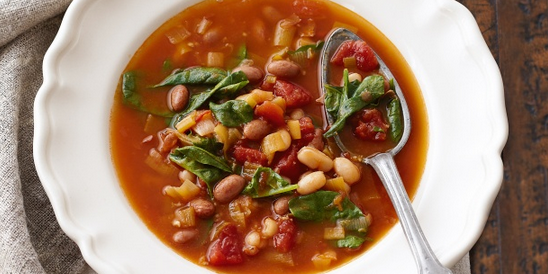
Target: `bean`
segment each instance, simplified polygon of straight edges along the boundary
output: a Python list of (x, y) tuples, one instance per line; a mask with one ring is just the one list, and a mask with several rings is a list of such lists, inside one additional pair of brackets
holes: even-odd
[(256, 83), (262, 80), (264, 75), (262, 71), (258, 67), (247, 65), (241, 65), (233, 69), (233, 72), (242, 71), (246, 76), (250, 83)]
[(178, 137), (174, 133), (170, 132), (171, 133), (163, 134), (164, 133), (159, 134), (159, 143), (158, 148), (157, 148), (159, 152), (164, 153), (168, 152), (177, 145), (178, 141)]
[(352, 81), (358, 80), (360, 83), (362, 80), (362, 76), (358, 73), (350, 73), (348, 76), (349, 83), (350, 82), (354, 82)]
[(197, 217), (204, 219), (206, 219), (214, 215), (215, 213), (215, 205), (210, 201), (202, 198), (198, 198), (193, 200), (189, 203), (190, 206), (194, 208), (195, 213)]
[(345, 182), (351, 185), (357, 182), (358, 182), (361, 176), (360, 172), (359, 167), (354, 164), (353, 162), (346, 158), (342, 157), (338, 157), (334, 159), (333, 163), (335, 172), (344, 179)]
[(305, 114), (303, 110), (304, 109), (298, 108), (294, 110), (290, 113), (290, 118), (294, 120), (298, 120), (304, 117), (305, 115)]
[(313, 138), (308, 145), (308, 146), (313, 147), (319, 150), (323, 149), (324, 148), (323, 133), (324, 133), (322, 129), (320, 128), (316, 128), (314, 133), (314, 137)]
[(173, 236), (173, 240), (177, 243), (184, 243), (189, 241), (198, 235), (198, 230), (194, 229), (184, 229), (176, 232)]
[(284, 215), (289, 212), (289, 200), (293, 197), (288, 196), (284, 196), (279, 198), (274, 202), (273, 207), (274, 212), (279, 215)]
[(189, 100), (189, 92), (187, 88), (183, 85), (176, 85), (169, 91), (168, 96), (168, 105), (169, 109), (175, 112), (179, 112), (183, 110), (186, 106)]
[(204, 43), (207, 44), (211, 45), (221, 40), (222, 36), (222, 31), (220, 28), (216, 27), (217, 28), (211, 28), (204, 34), (202, 38)]
[(274, 236), (278, 231), (278, 222), (273, 219), (269, 217), (268, 217), (263, 220), (263, 225), (261, 233), (264, 238), (270, 238)]
[(315, 169), (326, 172), (333, 168), (333, 160), (328, 156), (324, 153), (313, 147), (309, 146), (305, 146), (298, 151), (297, 157), (300, 162), (304, 164), (311, 169)]
[(298, 186), (297, 191), (299, 194), (304, 195), (310, 194), (318, 190), (323, 187), (326, 183), (326, 178), (323, 172), (321, 171), (317, 171), (309, 174), (305, 176), (298, 182)]
[(256, 231), (252, 231), (248, 233), (245, 238), (245, 244), (251, 246), (259, 247), (261, 243), (261, 238), (260, 234)]
[(258, 119), (255, 119), (246, 124), (243, 129), (243, 133), (244, 137), (251, 140), (255, 140), (255, 141), (263, 139), (265, 136), (269, 134), (271, 130), (271, 126), (266, 121)]
[(276, 76), (283, 77), (293, 77), (299, 74), (300, 72), (300, 66), (295, 63), (291, 61), (285, 60), (276, 60), (278, 61), (273, 61), (268, 64), (267, 69), (268, 71)]
[(225, 203), (229, 202), (235, 198), (242, 191), (245, 186), (245, 179), (241, 176), (234, 174), (224, 178), (219, 182), (218, 182), (213, 191), (214, 198), (221, 203)]

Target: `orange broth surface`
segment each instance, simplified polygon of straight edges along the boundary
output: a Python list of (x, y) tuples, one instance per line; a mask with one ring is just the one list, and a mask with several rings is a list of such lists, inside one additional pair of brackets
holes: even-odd
[[(313, 41), (324, 40), (327, 34), (336, 26), (346, 26), (354, 29), (383, 59), (394, 74), (408, 102), (413, 126), (409, 140), (404, 148), (395, 158), (399, 170), (408, 193), (413, 196), (419, 184), (426, 160), (428, 127), (424, 102), (416, 80), (408, 65), (394, 46), (375, 27), (359, 16), (329, 1), (280, 0), (270, 1), (225, 0), (221, 1), (208, 0), (188, 8), (166, 22), (148, 38), (131, 59), (124, 72), (133, 71), (138, 76), (137, 89), (150, 107), (167, 109), (165, 101), (171, 87), (149, 88), (165, 79), (174, 69), (207, 65), (207, 52), (222, 52), (224, 56), (224, 69), (233, 69), (239, 46), (245, 44), (248, 58), (265, 71), (269, 58), (284, 47), (273, 46), (274, 30), (278, 21), (296, 14), (301, 20), (298, 26), (302, 29), (305, 24), (312, 24), (314, 30)], [(242, 264), (215, 266), (207, 262), (207, 250), (215, 221), (221, 218), (229, 218), (229, 205), (216, 202), (216, 215), (208, 220), (198, 220), (194, 228), (201, 233), (192, 240), (184, 243), (176, 242), (172, 236), (182, 228), (173, 225), (175, 210), (185, 206), (185, 202), (177, 201), (165, 194), (163, 190), (167, 185), (180, 186), (181, 182), (176, 174), (163, 174), (152, 168), (147, 160), (150, 151), (159, 145), (158, 132), (169, 126), (169, 119), (142, 112), (124, 102), (120, 85), (116, 93), (111, 115), (110, 137), (113, 160), (122, 187), (131, 205), (150, 230), (163, 242), (184, 258), (220, 273), (261, 273), (268, 269), (268, 273), (313, 273), (326, 271), (346, 263), (362, 254), (382, 239), (383, 235), (396, 224), (397, 218), (384, 187), (371, 167), (360, 164), (361, 180), (352, 185), (351, 192), (362, 210), (370, 214), (372, 221), (367, 232), (367, 239), (362, 246), (356, 249), (337, 248), (328, 240), (324, 239), (324, 225), (317, 222), (296, 221), (298, 231), (297, 242), (291, 250), (280, 255), (267, 238), (257, 255), (245, 255)], [(257, 208), (246, 221), (246, 228), (238, 227), (239, 237), (242, 242), (251, 227), (259, 231), (265, 215), (269, 216), (274, 198), (257, 199)], [(290, 80), (307, 90), (315, 100), (319, 97), (317, 73), (317, 56), (308, 66), (304, 67), (300, 76)], [(375, 151), (384, 150), (394, 145), (355, 139), (350, 130), (346, 129), (341, 135), (350, 147), (360, 150), (367, 155)], [(217, 28), (222, 36), (214, 43), (205, 43), (203, 35), (196, 33), (196, 28), (207, 18), (207, 29)], [(321, 104), (313, 102), (303, 108), (307, 116), (311, 117), (317, 127), (324, 127)], [(320, 266), (314, 264), (310, 258), (334, 250), (337, 257), (326, 265)], [(183, 42), (173, 43), (166, 34), (182, 28), (188, 30), (189, 34)], [(296, 50), (293, 44), (288, 50)], [(300, 35), (298, 30), (295, 39)]]

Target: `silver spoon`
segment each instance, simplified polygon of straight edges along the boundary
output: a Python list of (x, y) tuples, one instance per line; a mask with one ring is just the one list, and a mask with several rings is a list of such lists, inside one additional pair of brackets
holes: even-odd
[[(408, 106), (398, 84), (390, 71), (380, 57), (375, 53), (380, 65), (380, 71), (389, 79), (394, 79), (395, 92), (400, 99), (403, 117), (403, 132), (400, 140), (395, 147), (385, 152), (379, 153), (365, 157), (365, 156), (353, 153), (345, 147), (338, 134), (332, 136), (342, 152), (349, 154), (354, 159), (370, 165), (375, 169), (388, 193), (398, 216), (403, 230), (415, 259), (417, 265), (421, 274), (434, 273), (453, 273), (449, 269), (443, 266), (439, 261), (429, 245), (423, 233), (408, 196), (403, 186), (402, 181), (393, 158), (403, 147), (407, 141), (411, 130), (411, 123)], [(325, 86), (328, 82), (328, 77), (330, 70), (330, 58), (340, 45), (343, 42), (347, 40), (361, 40), (355, 33), (343, 28), (338, 28), (332, 32), (326, 40), (320, 58), (320, 89), (323, 94), (325, 91)], [(326, 113), (329, 124), (335, 123), (327, 113)]]

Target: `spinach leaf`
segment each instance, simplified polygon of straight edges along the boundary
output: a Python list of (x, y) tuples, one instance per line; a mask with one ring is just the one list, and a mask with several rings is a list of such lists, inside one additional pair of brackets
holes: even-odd
[(161, 82), (153, 87), (159, 87), (172, 85), (185, 84), (199, 85), (203, 84), (208, 85), (213, 85), (217, 84), (227, 76), (227, 72), (225, 70), (217, 68), (201, 67), (191, 67), (186, 69), (178, 71), (172, 74), (167, 77)]
[(205, 91), (200, 93), (194, 94), (190, 97), (189, 103), (186, 109), (182, 112), (175, 115), (171, 121), (171, 126), (173, 127), (187, 115), (191, 112), (197, 109), (203, 105), (207, 100), (211, 98), (215, 95), (216, 98), (229, 98), (233, 96), (241, 89), (246, 86), (249, 82), (246, 76), (242, 71), (238, 71), (230, 74), (222, 79), (216, 86), (211, 89)]
[(346, 197), (341, 201), (340, 207), (334, 204), (334, 199), (341, 194), (337, 192), (329, 191), (317, 191), (317, 192), (307, 195), (297, 197), (289, 201), (289, 206), (290, 210), (295, 217), (302, 220), (315, 221), (319, 221), (328, 220), (334, 222), (340, 219), (352, 219), (364, 216), (360, 209), (355, 205)]
[(238, 66), (243, 60), (247, 59), (248, 55), (247, 47), (245, 43), (243, 44), (242, 44), (238, 47), (236, 56), (235, 56), (229, 60), (228, 65), (229, 68), (233, 68)]
[(337, 247), (342, 248), (357, 248), (361, 246), (364, 243), (365, 239), (357, 236), (352, 235), (348, 235), (343, 239), (338, 240), (336, 244), (337, 244)]
[(324, 100), (324, 105), (326, 109), (327, 113), (332, 119), (332, 120), (336, 120), (337, 118), (338, 111), (339, 107), (344, 99), (343, 96), (342, 88), (329, 85), (326, 85), (325, 95)]
[(194, 146), (186, 146), (177, 149), (169, 155), (171, 160), (177, 160), (183, 158), (190, 158), (195, 160), (203, 164), (211, 166), (227, 172), (232, 173), (232, 170), (229, 164), (224, 159), (217, 156), (209, 152), (202, 148)]
[(240, 100), (230, 100), (226, 102), (221, 104), (217, 104), (210, 102), (209, 106), (213, 114), (218, 121), (222, 124), (228, 127), (236, 127), (253, 119), (253, 109), (246, 101)]
[(122, 89), (123, 99), (124, 103), (130, 105), (134, 108), (138, 110), (143, 112), (152, 114), (163, 117), (170, 117), (174, 116), (174, 113), (166, 109), (164, 110), (152, 109), (154, 108), (144, 106), (142, 97), (137, 91), (137, 77), (136, 72), (130, 71), (124, 73), (122, 77)]
[(395, 97), (388, 103), (388, 120), (390, 125), (389, 134), (391, 138), (394, 142), (398, 142), (402, 136), (403, 132), (403, 117), (402, 113), (401, 104), (399, 98)]
[(347, 118), (358, 111), (368, 106), (376, 104), (378, 99), (384, 94), (384, 78), (379, 75), (371, 75), (367, 77), (356, 87), (348, 82), (347, 70), (345, 70), (344, 84), (342, 93), (343, 93), (342, 99), (336, 117), (336, 121), (331, 126), (329, 130), (324, 133), (324, 137), (331, 137), (343, 128)]
[(193, 136), (194, 142), (193, 140), (193, 145), (201, 148), (213, 154), (217, 154), (223, 147), (223, 143), (219, 142), (218, 142), (216, 138), (206, 138), (197, 136)]
[(169, 156), (170, 160), (194, 174), (207, 183), (209, 192), (211, 195), (214, 184), (226, 176), (226, 173), (232, 173), (232, 170), (225, 160), (199, 147), (193, 146), (184, 146), (186, 147), (179, 148), (173, 151)]
[(227, 76), (222, 80), (213, 88), (207, 91), (193, 95), (191, 96), (188, 107), (185, 109), (184, 113), (185, 115), (198, 108), (210, 98), (214, 95), (221, 94), (216, 97), (224, 98), (220, 95), (225, 95), (226, 99), (228, 95), (232, 95), (248, 84), (247, 78), (243, 72), (239, 71), (239, 72), (232, 73)]
[(297, 188), (296, 184), (291, 184), (280, 176), (280, 175), (270, 168), (266, 167), (259, 167), (255, 172), (250, 183), (248, 185), (243, 191), (243, 193), (250, 196), (254, 198), (268, 197), (293, 191)]

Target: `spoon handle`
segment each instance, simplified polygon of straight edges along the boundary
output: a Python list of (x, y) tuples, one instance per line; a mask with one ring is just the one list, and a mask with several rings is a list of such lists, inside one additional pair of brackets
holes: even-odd
[(381, 153), (364, 160), (373, 167), (379, 176), (390, 197), (400, 221), (402, 227), (415, 259), (416, 264), (418, 265), (420, 274), (453, 273), (449, 269), (445, 267), (439, 262), (427, 241), (421, 229), (417, 218), (415, 214), (408, 196), (403, 186), (402, 181), (391, 153)]

